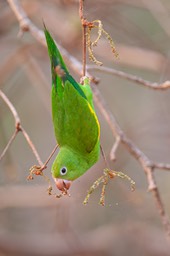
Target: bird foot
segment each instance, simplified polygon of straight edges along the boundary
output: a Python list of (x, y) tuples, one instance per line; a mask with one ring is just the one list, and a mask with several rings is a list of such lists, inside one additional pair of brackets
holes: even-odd
[(52, 195), (52, 186), (49, 178), (45, 175), (44, 175), (43, 171), (46, 167), (46, 165), (39, 166), (35, 165), (33, 165), (29, 170), (30, 172), (27, 178), (27, 180), (32, 180), (34, 179), (34, 175), (37, 175), (35, 176), (39, 175), (43, 177), (48, 183), (49, 185), (47, 190), (48, 194), (48, 195)]
[(35, 165), (33, 165), (29, 170), (30, 172), (27, 178), (27, 180), (32, 180), (34, 179), (34, 175), (38, 175), (43, 176), (43, 178), (47, 181), (49, 185), (47, 189), (47, 191), (48, 195), (52, 195), (56, 197), (57, 198), (61, 198), (61, 197), (66, 195), (70, 197), (70, 194), (69, 194), (67, 189), (65, 188), (64, 187), (60, 194), (52, 193), (53, 188), (52, 187), (50, 180), (46, 175), (44, 175), (43, 171), (46, 167), (46, 165), (39, 166)]
[(43, 169), (45, 169), (41, 166), (34, 165), (29, 169), (30, 173), (27, 178), (27, 180), (33, 180), (34, 179), (33, 175), (39, 175), (43, 176)]

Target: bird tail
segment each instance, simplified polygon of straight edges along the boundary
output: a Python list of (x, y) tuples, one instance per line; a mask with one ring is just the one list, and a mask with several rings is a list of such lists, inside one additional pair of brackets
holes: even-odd
[(86, 99), (87, 99), (86, 96), (81, 88), (81, 87), (74, 79), (69, 73), (62, 57), (52, 37), (44, 24), (44, 31), (46, 39), (48, 50), (49, 55), (51, 62), (51, 68), (53, 84), (56, 84), (56, 77), (60, 77), (63, 82), (69, 81), (72, 85), (79, 93), (80, 95)]
[(48, 51), (51, 62), (52, 68), (52, 72), (54, 72), (55, 67), (58, 67), (59, 65), (60, 69), (62, 69), (65, 73), (69, 73), (68, 72), (67, 68), (59, 51), (59, 50), (50, 34), (45, 25), (44, 23), (44, 31), (45, 35), (48, 48)]

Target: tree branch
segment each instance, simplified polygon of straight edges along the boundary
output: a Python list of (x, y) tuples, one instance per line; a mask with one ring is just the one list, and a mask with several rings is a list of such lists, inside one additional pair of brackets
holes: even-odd
[(16, 129), (15, 130), (13, 134), (7, 144), (0, 156), (0, 162), (2, 159), (5, 155), (7, 151), (16, 137), (19, 131)]
[(116, 161), (116, 152), (118, 148), (121, 141), (121, 140), (119, 136), (116, 136), (114, 145), (113, 146), (110, 152), (110, 158), (112, 161)]
[(15, 108), (4, 93), (0, 90), (0, 96), (4, 101), (7, 105), (11, 111), (15, 120), (15, 125), (17, 128), (20, 124), (20, 119), (18, 114)]
[[(155, 183), (154, 170), (155, 168), (159, 168), (163, 170), (170, 170), (170, 164), (156, 163), (152, 162), (124, 133), (108, 108), (104, 100), (97, 87), (93, 88), (95, 102), (105, 119), (109, 125), (114, 137), (119, 138), (120, 142), (125, 146), (130, 154), (139, 162), (143, 169), (145, 173), (147, 178), (148, 186), (149, 191), (151, 191), (156, 203), (163, 224), (166, 230), (168, 235), (170, 236), (170, 225), (168, 217), (166, 215), (164, 208), (156, 182)], [(25, 31), (29, 31), (39, 42), (45, 45), (45, 39), (42, 31), (35, 27), (35, 26), (29, 19), (25, 13), (17, 0), (7, 0), (12, 9), (16, 16), (19, 22), (21, 30)], [(98, 70), (106, 72), (112, 74), (116, 75), (125, 79), (127, 79), (143, 85), (153, 89), (166, 89), (170, 87), (170, 82), (168, 81), (162, 84), (152, 83), (146, 81), (141, 78), (131, 75), (125, 73), (120, 71), (116, 71), (112, 69), (100, 67), (89, 66), (87, 70)], [(75, 70), (81, 75), (82, 66), (80, 62), (76, 59), (67, 53), (63, 48), (59, 47), (63, 55), (68, 59)], [(117, 146), (114, 147), (117, 149)]]
[(82, 55), (83, 68), (82, 72), (83, 70), (82, 75), (85, 76), (86, 74), (86, 25), (84, 17), (84, 0), (79, 0), (79, 15), (82, 25), (82, 39), (83, 37), (82, 43), (83, 45), (82, 50), (83, 48)]
[(119, 77), (127, 80), (132, 81), (140, 85), (142, 85), (151, 89), (158, 90), (165, 90), (170, 88), (170, 81), (166, 81), (162, 83), (153, 83), (149, 81), (143, 79), (137, 76), (121, 71), (117, 70), (113, 68), (104, 67), (92, 65), (88, 65), (87, 68), (88, 71), (93, 71), (91, 70), (102, 72)]
[(127, 149), (136, 159), (139, 162), (143, 169), (146, 175), (148, 184), (148, 190), (151, 191), (154, 198), (162, 220), (163, 225), (164, 225), (167, 232), (167, 235), (170, 236), (170, 223), (168, 218), (166, 215), (164, 208), (157, 185), (155, 180), (154, 173), (154, 168), (161, 166), (163, 170), (163, 167), (170, 167), (170, 165), (165, 165), (161, 163), (154, 163), (138, 148), (136, 146), (125, 134), (121, 129), (114, 117), (110, 111), (107, 107), (106, 103), (100, 93), (97, 87), (95, 87), (93, 91), (94, 92), (94, 96), (95, 102), (97, 105), (100, 111), (106, 120), (109, 125), (114, 136), (114, 137), (119, 138), (121, 143), (124, 144)]
[(3, 151), (0, 157), (0, 161), (2, 159), (6, 152), (9, 148), (12, 143), (16, 137), (18, 133), (18, 132), (22, 132), (28, 144), (32, 150), (32, 151), (36, 158), (39, 164), (42, 165), (42, 162), (38, 153), (38, 152), (35, 147), (29, 136), (25, 130), (21, 125), (20, 119), (18, 114), (15, 108), (11, 102), (9, 100), (5, 94), (0, 90), (0, 96), (8, 106), (14, 117), (15, 121), (15, 131), (12, 136), (7, 145)]

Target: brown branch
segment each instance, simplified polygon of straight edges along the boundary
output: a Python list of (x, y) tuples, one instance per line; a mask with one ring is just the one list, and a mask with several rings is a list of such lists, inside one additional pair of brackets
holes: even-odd
[(37, 160), (40, 165), (42, 165), (42, 162), (38, 153), (34, 145), (29, 136), (25, 130), (21, 125), (20, 119), (18, 114), (15, 108), (11, 102), (9, 100), (5, 94), (0, 90), (0, 97), (2, 98), (9, 108), (13, 115), (15, 120), (15, 131), (12, 136), (7, 145), (3, 151), (0, 157), (0, 161), (5, 154), (16, 137), (18, 133), (18, 132), (22, 132), (29, 146), (32, 150), (33, 153)]
[(44, 176), (47, 181), (49, 182), (50, 186), (51, 189), (51, 186), (49, 178), (43, 175), (43, 169), (44, 171), (47, 167), (48, 162), (49, 162), (56, 151), (59, 145), (57, 144), (54, 148), (50, 155), (47, 159), (44, 164), (41, 162), (40, 161), (39, 166), (37, 165), (33, 165), (30, 169), (30, 173), (27, 178), (28, 180), (32, 180), (33, 179), (33, 175), (39, 175)]
[(5, 148), (0, 156), (0, 160), (3, 158), (10, 146), (16, 137), (18, 133), (18, 132), (22, 132), (22, 133), (26, 140), (34, 155), (40, 166), (39, 171), (43, 172), (42, 171), (47, 168), (47, 165), (50, 160), (58, 147), (58, 145), (56, 145), (52, 152), (44, 164), (43, 163), (34, 145), (25, 129), (21, 126), (21, 124), (19, 116), (15, 108), (11, 102), (9, 100), (5, 94), (0, 90), (0, 96), (8, 106), (12, 113), (14, 117), (15, 121), (15, 130), (12, 136), (7, 144)]
[(84, 4), (84, 0), (79, 0), (79, 15), (81, 22), (84, 18), (83, 12), (84, 10), (83, 9), (84, 5), (83, 7)]
[(19, 131), (20, 121), (20, 119), (16, 110), (5, 94), (0, 90), (0, 96), (4, 101), (7, 105), (11, 111), (15, 120), (15, 130), (9, 141), (3, 151), (1, 155), (0, 156), (0, 162), (4, 156), (12, 143), (16, 137)]
[(46, 168), (48, 163), (51, 159), (54, 154), (59, 146), (57, 143), (56, 145), (48, 158), (45, 162), (43, 166), (43, 170), (44, 169)]
[(15, 120), (15, 125), (17, 128), (20, 124), (20, 119), (18, 114), (15, 108), (11, 102), (9, 100), (5, 94), (0, 90), (0, 96), (4, 101), (7, 105), (11, 111)]
[[(168, 217), (166, 215), (159, 191), (156, 184), (154, 174), (154, 169), (157, 168), (168, 170), (170, 170), (170, 164), (156, 163), (152, 162), (123, 132), (110, 111), (107, 106), (97, 87), (93, 87), (94, 94), (94, 98), (95, 102), (111, 129), (113, 134), (115, 138), (120, 138), (120, 142), (124, 145), (133, 157), (139, 162), (143, 169), (145, 173), (147, 178), (148, 186), (149, 191), (151, 191), (156, 203), (163, 224), (169, 236), (170, 236), (170, 225)], [(8, 0), (8, 2), (15, 14), (20, 24), (21, 29), (23, 29), (23, 24), (25, 24), (27, 28), (36, 39), (45, 46), (45, 40), (43, 35), (42, 37), (42, 31), (35, 27), (35, 26), (28, 18), (23, 10), (19, 4), (17, 0)], [(158, 87), (162, 87), (159, 89), (164, 89), (169, 87), (169, 81), (165, 82), (162, 86), (156, 83), (151, 83), (140, 78), (117, 71), (115, 73), (112, 68), (110, 71), (107, 67), (105, 72), (112, 73), (123, 78), (127, 79), (146, 86), (151, 88), (158, 89)], [(80, 74), (82, 66), (75, 58), (71, 56), (62, 48), (60, 48), (63, 55), (68, 58), (75, 70)], [(97, 70), (103, 71), (105, 69), (97, 67), (96, 71)], [(91, 69), (89, 66), (88, 70), (93, 70), (96, 68), (91, 66)]]
[(113, 146), (110, 152), (110, 158), (112, 161), (116, 161), (116, 152), (119, 146), (121, 141), (119, 136), (116, 136), (114, 145)]
[(43, 165), (43, 162), (42, 162), (37, 150), (36, 149), (28, 134), (22, 126), (20, 126), (20, 130), (23, 134), (25, 138), (33, 153), (37, 160), (40, 165)]
[(7, 151), (16, 137), (19, 131), (16, 129), (15, 130), (13, 134), (7, 144), (0, 156), (0, 162), (2, 159), (5, 155)]
[(79, 0), (79, 14), (82, 25), (82, 37), (83, 37), (82, 41), (83, 45), (82, 50), (83, 48), (82, 55), (83, 70), (82, 75), (85, 76), (86, 74), (86, 27), (87, 27), (83, 12), (84, 10), (84, 0)]
[[(29, 31), (35, 39), (43, 45), (46, 46), (46, 42), (44, 34), (44, 32), (36, 27), (27, 16), (25, 12), (19, 3), (18, 0), (7, 0), (19, 23), (21, 31), (22, 30), (24, 31), (22, 32)], [(80, 63), (77, 59), (72, 56), (62, 47), (57, 43), (57, 45), (62, 54), (69, 62), (72, 67), (75, 71), (79, 70), (79, 74), (81, 74), (82, 65)], [(23, 29), (26, 27), (28, 29)]]
[(30, 31), (33, 36), (42, 44), (45, 45), (45, 40), (44, 33), (35, 26), (29, 19), (21, 6), (17, 0), (7, 0), (18, 21), (20, 26), (20, 30), (23, 32)]
[[(155, 181), (154, 172), (154, 168), (159, 166), (159, 164), (154, 164), (140, 149), (136, 147), (136, 146), (125, 134), (121, 129), (114, 117), (110, 111), (107, 107), (107, 106), (97, 87), (95, 87), (93, 91), (94, 92), (94, 96), (95, 102), (97, 105), (100, 111), (106, 120), (110, 127), (114, 136), (117, 138), (120, 138), (120, 142), (125, 145), (127, 149), (136, 159), (141, 165), (142, 166), (147, 178), (148, 184), (148, 190), (151, 191), (156, 202), (156, 204), (159, 210), (160, 216), (167, 232), (168, 236), (170, 236), (170, 223), (168, 218), (165, 213), (164, 206), (161, 199), (160, 194)], [(161, 164), (160, 163), (160, 167), (162, 165), (163, 168), (163, 164)]]
[(88, 71), (92, 71), (91, 70), (102, 72), (119, 77), (127, 80), (132, 81), (136, 83), (152, 89), (157, 90), (165, 90), (170, 88), (170, 81), (166, 81), (162, 83), (153, 83), (143, 79), (137, 76), (121, 71), (114, 69), (115, 68), (101, 67), (93, 65), (88, 65), (87, 68)]
[(170, 164), (160, 163), (153, 163), (153, 167), (156, 169), (157, 167), (157, 169), (170, 171)]

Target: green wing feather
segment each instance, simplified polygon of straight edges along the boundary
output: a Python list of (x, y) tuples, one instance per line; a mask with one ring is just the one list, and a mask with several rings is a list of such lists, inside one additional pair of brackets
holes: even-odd
[(67, 82), (66, 81), (64, 93), (65, 111), (67, 114), (65, 117), (65, 139), (66, 139), (65, 143), (76, 149), (80, 151), (85, 151), (82, 153), (90, 152), (92, 151), (96, 144), (99, 138), (99, 124), (95, 113), (88, 101), (79, 95), (79, 94), (72, 85), (71, 83)]
[[(83, 91), (80, 86), (69, 73), (66, 66), (58, 49), (53, 39), (48, 31), (45, 26), (45, 28), (44, 31), (48, 48), (48, 51), (51, 62), (52, 81), (52, 82), (56, 87), (56, 91), (57, 89), (57, 87), (60, 85), (59, 80), (63, 81), (64, 82), (67, 80), (71, 83), (80, 94), (82, 97), (86, 98), (86, 97)], [(59, 66), (65, 73), (66, 74), (61, 77), (58, 77), (55, 71), (55, 67)]]
[[(94, 148), (96, 144), (99, 139), (99, 125), (91, 100), (89, 102), (89, 95), (86, 96), (86, 89), (81, 85), (77, 83), (74, 79), (69, 73), (66, 67), (61, 55), (50, 34), (45, 27), (45, 34), (48, 48), (48, 52), (50, 57), (51, 62), (52, 80), (52, 108), (53, 120), (56, 138), (60, 146), (66, 145), (82, 153), (82, 154), (91, 152)], [(58, 65), (65, 73), (60, 77), (56, 74), (55, 69)], [(91, 91), (90, 86), (87, 91)]]

